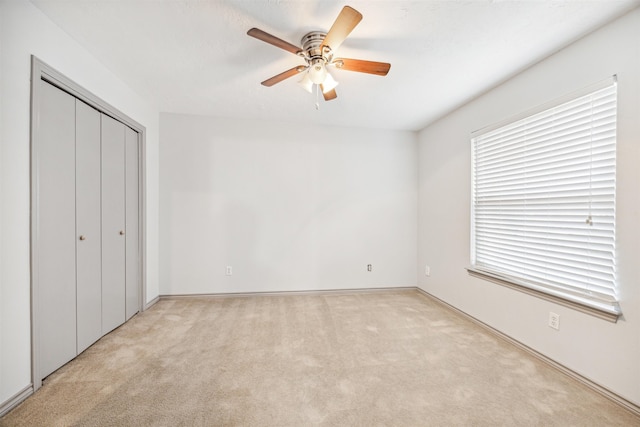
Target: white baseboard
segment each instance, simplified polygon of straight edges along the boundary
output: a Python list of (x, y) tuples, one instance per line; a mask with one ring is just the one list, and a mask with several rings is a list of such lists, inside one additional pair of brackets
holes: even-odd
[(368, 288), (357, 288), (337, 289), (315, 290), (283, 291), (248, 292), (230, 293), (209, 293), (187, 294), (178, 294), (160, 295), (160, 300), (165, 300), (185, 298), (204, 297), (215, 297), (219, 298), (232, 297), (272, 296), (303, 295), (341, 294), (363, 293), (382, 292), (416, 290), (418, 288), (414, 286), (405, 287), (390, 287)]
[(143, 310), (144, 311), (148, 310), (150, 308), (160, 300), (160, 296), (157, 296), (152, 300), (144, 305)]
[(29, 385), (9, 399), (0, 405), (0, 418), (6, 414), (22, 402), (27, 398), (33, 394), (33, 386)]

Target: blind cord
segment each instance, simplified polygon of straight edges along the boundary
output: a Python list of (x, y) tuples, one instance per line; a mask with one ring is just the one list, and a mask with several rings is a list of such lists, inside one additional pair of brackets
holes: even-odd
[(590, 150), (589, 155), (589, 189), (588, 212), (588, 216), (586, 220), (586, 224), (593, 227), (592, 210), (592, 205), (593, 191), (592, 184), (593, 166), (593, 94), (590, 97), (590, 115), (592, 119), (590, 122), (590, 137), (589, 146)]

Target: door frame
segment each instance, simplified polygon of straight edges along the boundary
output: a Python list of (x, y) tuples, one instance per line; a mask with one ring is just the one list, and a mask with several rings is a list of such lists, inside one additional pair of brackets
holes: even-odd
[(39, 334), (40, 326), (40, 320), (37, 304), (39, 293), (38, 263), (39, 259), (39, 238), (38, 234), (39, 214), (39, 190), (38, 186), (39, 170), (38, 148), (41, 141), (41, 137), (38, 132), (39, 119), (38, 114), (41, 100), (40, 81), (43, 80), (82, 101), (99, 111), (121, 122), (138, 133), (138, 203), (139, 209), (138, 224), (139, 270), (139, 313), (151, 306), (146, 304), (146, 182), (146, 128), (119, 110), (76, 83), (32, 54), (31, 59), (30, 163), (30, 213), (30, 245), (31, 299), (31, 370), (33, 393), (42, 386), (42, 377), (40, 373), (40, 338)]

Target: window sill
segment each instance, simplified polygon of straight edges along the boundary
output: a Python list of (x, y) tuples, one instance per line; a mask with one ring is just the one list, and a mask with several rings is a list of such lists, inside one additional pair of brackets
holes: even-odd
[(504, 277), (471, 267), (467, 268), (469, 275), (520, 291), (533, 296), (562, 305), (593, 316), (615, 323), (622, 314), (619, 307), (598, 307), (596, 303), (592, 304), (588, 304), (549, 293), (544, 292), (514, 281)]

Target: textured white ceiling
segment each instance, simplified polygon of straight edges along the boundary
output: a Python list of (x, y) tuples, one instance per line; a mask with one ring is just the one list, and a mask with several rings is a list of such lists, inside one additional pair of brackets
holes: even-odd
[(34, 4), (137, 92), (159, 106), (160, 111), (214, 116), (391, 129), (418, 130), (512, 75), (637, 6), (640, 0), (578, 0), (494, 1), (470, 0), (406, 1), (402, 0), (352, 1), (347, 3), (362, 13), (364, 18), (339, 49), (339, 56), (392, 63), (387, 77), (337, 70), (333, 74), (339, 82), (337, 99), (329, 102), (320, 101), (320, 110), (314, 109), (315, 97), (299, 87), (295, 76), (270, 88), (259, 85), (263, 80), (303, 62), (299, 57), (245, 35), (251, 27), (257, 27), (296, 45), (304, 34), (311, 30), (327, 31), (346, 2), (330, 0), (287, 1), (281, 0), (31, 0)]

